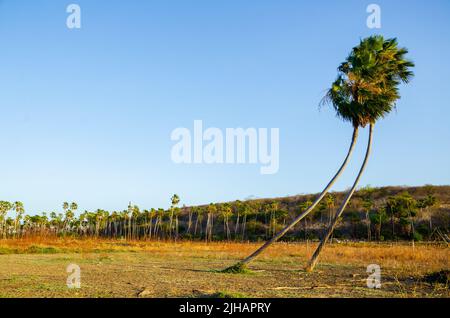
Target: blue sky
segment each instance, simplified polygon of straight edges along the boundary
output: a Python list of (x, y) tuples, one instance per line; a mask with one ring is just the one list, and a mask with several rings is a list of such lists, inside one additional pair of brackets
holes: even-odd
[[(330, 108), (317, 109), (326, 88), (336, 77), (336, 68), (361, 38), (375, 33), (398, 38), (400, 45), (407, 47), (416, 65), (415, 78), (410, 85), (402, 87), (397, 111), (376, 125), (373, 154), (361, 184), (374, 186), (395, 185), (450, 184), (450, 138), (450, 92), (448, 76), (450, 69), (450, 2), (446, 0), (425, 1), (205, 1), (112, 1), (0, 0), (0, 103), (1, 113), (0, 200), (23, 201), (28, 212), (59, 211), (63, 201), (77, 201), (81, 210), (100, 208), (115, 210), (125, 209), (129, 201), (144, 207), (167, 207), (172, 193), (180, 194), (182, 204), (196, 204), (256, 197), (275, 197), (320, 191), (339, 166), (347, 150), (352, 128), (339, 120)], [(206, 127), (260, 127), (280, 129), (280, 166), (277, 175), (260, 175), (258, 165), (175, 165), (170, 158), (172, 130), (178, 127), (192, 128), (194, 119), (201, 119)], [(343, 190), (351, 185), (363, 156), (367, 133), (362, 131), (357, 151), (351, 165), (334, 189)], [(81, 6), (82, 29), (72, 31), (66, 27), (66, 8), (72, 2)], [(382, 29), (376, 30), (366, 27), (366, 6), (373, 2), (381, 6)]]

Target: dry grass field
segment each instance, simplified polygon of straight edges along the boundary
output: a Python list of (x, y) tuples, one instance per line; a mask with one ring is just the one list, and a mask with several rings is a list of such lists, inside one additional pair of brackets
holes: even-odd
[[(448, 283), (433, 283), (426, 279), (427, 274), (449, 269), (450, 248), (445, 245), (416, 244), (413, 248), (412, 243), (384, 244), (352, 243), (328, 245), (324, 252), (319, 265), (313, 273), (306, 273), (302, 269), (315, 247), (315, 243), (277, 243), (251, 265), (249, 274), (225, 274), (218, 271), (232, 264), (255, 249), (259, 244), (251, 243), (151, 242), (133, 242), (102, 240), (41, 239), (37, 238), (30, 240), (0, 240), (0, 297), (295, 297), (450, 297)], [(66, 285), (67, 274), (66, 269), (69, 264), (78, 264), (81, 269), (81, 289), (69, 289)], [(366, 280), (369, 274), (366, 270), (369, 264), (381, 265), (381, 289), (371, 289), (366, 286)]]

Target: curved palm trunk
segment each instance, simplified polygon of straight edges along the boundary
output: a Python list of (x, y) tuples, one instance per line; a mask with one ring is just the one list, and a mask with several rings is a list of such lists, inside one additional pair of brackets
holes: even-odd
[(370, 130), (368, 143), (366, 152), (364, 160), (359, 172), (352, 187), (346, 196), (334, 218), (332, 223), (327, 230), (327, 231), (313, 255), (306, 268), (306, 271), (312, 271), (317, 263), (318, 258), (326, 243), (329, 238), (333, 232), (338, 221), (355, 191), (361, 177), (366, 167), (371, 150), (373, 133), (373, 124), (370, 124)]
[(268, 241), (262, 246), (252, 254), (246, 258), (235, 265), (225, 270), (226, 271), (235, 271), (236, 268), (243, 267), (255, 258), (285, 234), (307, 215), (311, 212), (324, 197), (343, 172), (353, 152), (356, 142), (358, 135), (358, 127), (355, 127), (353, 131), (352, 140), (346, 157), (344, 161), (339, 169), (335, 175), (328, 184), (311, 206), (298, 216), (288, 225), (282, 230)]

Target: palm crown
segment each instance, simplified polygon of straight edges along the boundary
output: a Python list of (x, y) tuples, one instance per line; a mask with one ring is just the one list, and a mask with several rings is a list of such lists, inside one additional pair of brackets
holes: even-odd
[(409, 69), (415, 65), (404, 57), (409, 51), (405, 48), (399, 48), (396, 38), (386, 40), (381, 36), (377, 35), (363, 39), (358, 46), (354, 47), (346, 60), (338, 68), (339, 73), (325, 97), (324, 102), (331, 103), (340, 118), (352, 122), (354, 127), (365, 126), (370, 123), (374, 123), (379, 119), (387, 115), (395, 106), (396, 101), (400, 98), (398, 86), (402, 82), (407, 83), (413, 76), (413, 72)]

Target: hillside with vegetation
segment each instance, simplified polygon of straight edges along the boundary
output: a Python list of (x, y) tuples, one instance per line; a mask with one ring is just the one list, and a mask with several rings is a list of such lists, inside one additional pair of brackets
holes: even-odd
[[(175, 194), (171, 199), (171, 207), (167, 209), (158, 208), (144, 209), (131, 204), (124, 211), (111, 211), (101, 210), (79, 212), (77, 203), (63, 203), (61, 212), (53, 212), (34, 215), (27, 213), (21, 202), (0, 201), (0, 238), (16, 238), (36, 236), (91, 237), (111, 238), (129, 240), (194, 240), (215, 241), (223, 240), (244, 241), (258, 241), (270, 238), (310, 205), (317, 194), (306, 194), (280, 198), (214, 203), (198, 206), (180, 206), (180, 198)], [(336, 240), (362, 240), (371, 241), (404, 240), (448, 241), (450, 225), (450, 186), (437, 186), (366, 188), (358, 189), (340, 220), (332, 236)], [(285, 236), (282, 240), (291, 241), (318, 240), (331, 222), (344, 196), (344, 192), (334, 192), (328, 194), (325, 199), (304, 219)]]

